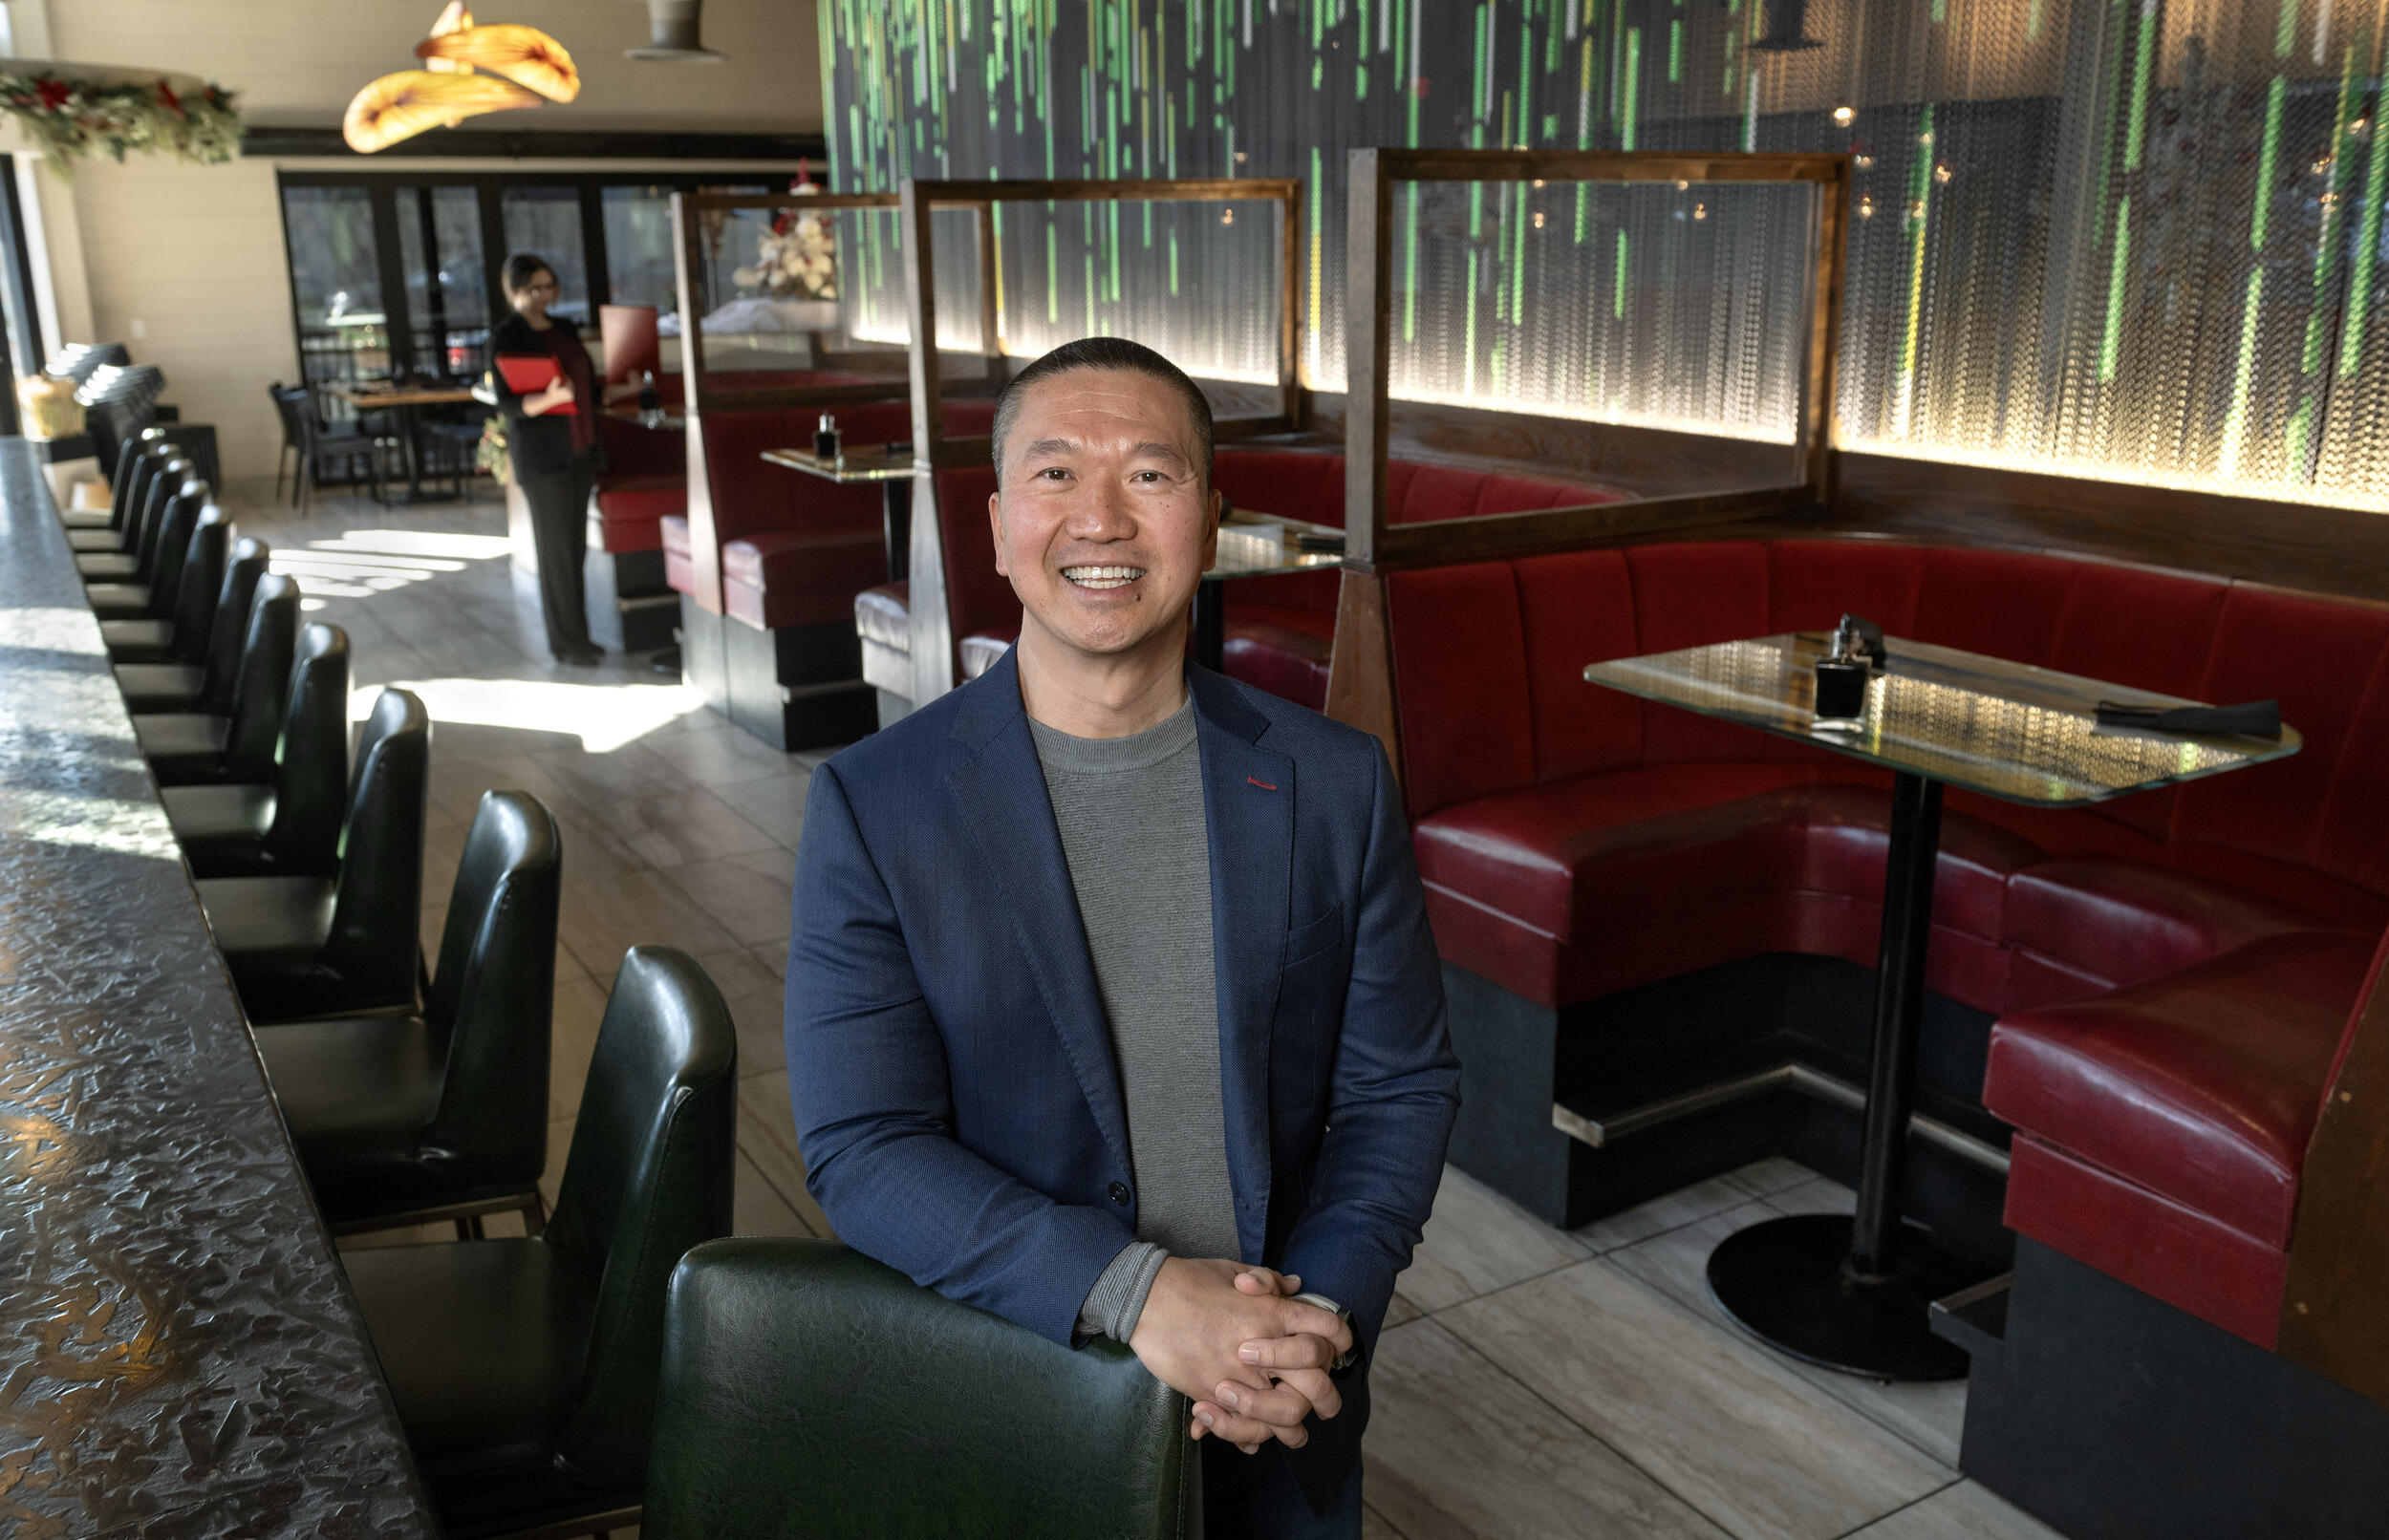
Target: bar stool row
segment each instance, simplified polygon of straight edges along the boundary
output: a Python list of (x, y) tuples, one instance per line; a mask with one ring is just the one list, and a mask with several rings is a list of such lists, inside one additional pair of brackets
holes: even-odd
[[(596, 1534), (635, 1523), (649, 1535), (708, 1536), (784, 1528), (799, 1510), (819, 1519), (806, 1532), (867, 1535), (1035, 1523), (1051, 1536), (1181, 1533), (1190, 1461), (1183, 1402), (1114, 1343), (1066, 1353), (827, 1241), (731, 1240), (737, 1041), (722, 996), (692, 958), (669, 948), (634, 947), (624, 958), (601, 1027), (552, 1215), (542, 1202), (562, 855), (558, 825), (535, 796), (484, 792), (463, 852), (436, 957), (426, 969), (419, 930), (432, 722), (418, 695), (384, 688), (349, 750), (350, 645), (340, 627), (301, 620), (300, 591), (258, 540), (239, 538), (194, 466), (154, 431), (126, 441), (108, 514), (63, 516), (120, 689), (321, 1213), (335, 1236), (453, 1222), (458, 1241), (350, 1250), (341, 1257), (422, 1474), (451, 1536)], [(970, 1454), (1017, 1444), (1015, 1399), (1037, 1384), (1060, 1437), (1053, 1451), (990, 1463)], [(853, 1385), (890, 1378), (911, 1391), (855, 1405)], [(485, 1237), (485, 1215), (519, 1211), (524, 1237)], [(914, 1448), (904, 1481), (889, 1480), (888, 1452)]]
[[(671, 1268), (688, 1249), (731, 1230), (737, 1043), (722, 997), (692, 958), (668, 949), (635, 947), (624, 960), (603, 1022), (552, 1215), (543, 1202), (562, 849), (556, 823), (537, 798), (516, 790), (484, 793), (466, 839), (436, 959), (426, 968), (419, 930), (432, 725), (420, 698), (400, 688), (380, 691), (349, 753), (350, 642), (339, 626), (302, 621), (298, 585), (270, 569), (269, 548), (237, 533), (194, 467), (154, 432), (127, 441), (106, 516), (69, 516), (69, 536), (135, 729), (255, 1037), (288, 1129), (325, 1221), (336, 1236), (453, 1221), (459, 1242), (354, 1250), (342, 1258), (421, 1471), (452, 1535), (488, 1534), (561, 1523), (593, 1531), (637, 1519)], [(484, 1215), (520, 1211), (523, 1238), (484, 1238)]]

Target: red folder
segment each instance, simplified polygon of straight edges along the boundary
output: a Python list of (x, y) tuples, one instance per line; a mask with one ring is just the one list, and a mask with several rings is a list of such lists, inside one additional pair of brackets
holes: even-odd
[[(493, 359), (509, 389), (519, 394), (527, 395), (543, 390), (563, 374), (559, 361), (549, 354), (501, 356)], [(577, 415), (577, 402), (569, 402), (549, 409), (546, 416)]]

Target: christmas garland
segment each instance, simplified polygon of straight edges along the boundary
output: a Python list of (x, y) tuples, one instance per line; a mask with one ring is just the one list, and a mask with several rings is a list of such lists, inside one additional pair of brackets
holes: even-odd
[(212, 84), (180, 94), (164, 79), (114, 82), (65, 78), (47, 71), (31, 75), (0, 74), (0, 109), (15, 118), (48, 153), (52, 164), (63, 175), (71, 173), (72, 161), (102, 150), (120, 162), (128, 153), (169, 154), (195, 164), (227, 162), (238, 151), (244, 127), (233, 94)]

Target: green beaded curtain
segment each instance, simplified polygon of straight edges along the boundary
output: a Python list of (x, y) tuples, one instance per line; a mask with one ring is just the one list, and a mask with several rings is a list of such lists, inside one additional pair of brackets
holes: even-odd
[[(839, 189), (892, 187), (902, 177), (1305, 177), (1304, 378), (1317, 389), (1341, 390), (1344, 152), (1364, 145), (1848, 152), (1855, 170), (1838, 408), (1840, 442), (1859, 450), (2389, 509), (2389, 444), (2378, 430), (2389, 342), (2380, 316), (2389, 163), (2380, 118), (2387, 0), (824, 0), (819, 8), (833, 177)], [(1655, 421), (1768, 438), (1789, 436), (1784, 331), (1798, 243), (1778, 191), (1483, 188), (1475, 208), (1438, 206), (1451, 187), (1397, 195), (1396, 304), (1432, 323), (1395, 395), (1610, 420)], [(1207, 264), (1204, 295), (1274, 281), (1261, 246), (1194, 249), (1192, 223), (1150, 246), (1141, 216), (1008, 208), (1001, 306), (1052, 323), (1005, 334), (1010, 351), (1031, 352), (1076, 330), (1150, 332), (1185, 264)], [(1266, 355), (1222, 338), (1214, 362), (1230, 374), (1266, 374)]]

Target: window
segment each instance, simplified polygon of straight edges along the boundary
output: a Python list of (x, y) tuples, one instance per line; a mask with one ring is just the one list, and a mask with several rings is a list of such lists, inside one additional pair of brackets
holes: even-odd
[(593, 318), (596, 301), (592, 296), (584, 242), (581, 189), (569, 185), (509, 185), (503, 192), (503, 227), (507, 250), (500, 258), (521, 251), (535, 253), (548, 263), (558, 278), (560, 292), (550, 310), (586, 328)]

